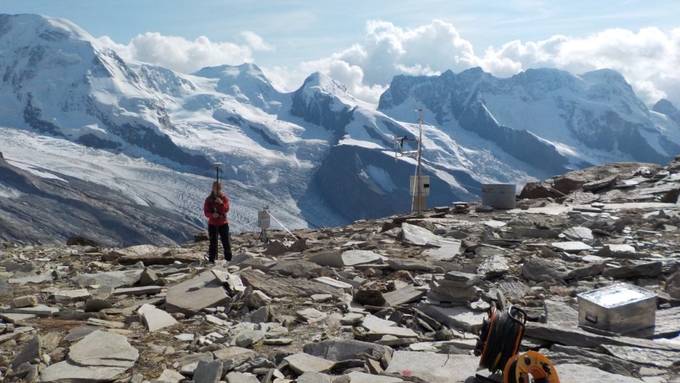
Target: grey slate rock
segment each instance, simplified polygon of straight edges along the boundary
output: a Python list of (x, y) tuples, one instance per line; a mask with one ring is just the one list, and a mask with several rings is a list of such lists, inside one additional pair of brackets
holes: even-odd
[(201, 360), (194, 371), (193, 378), (194, 383), (218, 383), (222, 376), (223, 366), (222, 362), (218, 361), (205, 361)]
[(194, 314), (205, 308), (217, 306), (227, 301), (229, 297), (226, 293), (220, 281), (209, 271), (208, 270), (191, 279), (170, 287), (168, 290), (166, 300), (166, 309), (171, 312), (185, 312), (190, 314)]
[(629, 265), (613, 268), (607, 268), (603, 273), (604, 276), (610, 277), (616, 279), (650, 278), (654, 278), (659, 277), (662, 272), (663, 267), (663, 263), (659, 261), (633, 265)]
[(428, 352), (396, 351), (386, 371), (388, 373), (404, 376), (409, 375), (419, 378), (429, 383), (463, 383), (474, 377), (479, 363), (479, 358), (472, 355), (450, 355)]
[(557, 371), (560, 379), (560, 383), (583, 383), (587, 382), (608, 383), (642, 383), (643, 381), (636, 378), (609, 373), (594, 367), (574, 364), (561, 364), (556, 366)]
[(308, 354), (333, 361), (339, 361), (351, 359), (359, 359), (362, 354), (376, 355), (376, 359), (380, 359), (384, 355), (391, 355), (392, 350), (389, 346), (385, 346), (374, 343), (352, 340), (337, 339), (335, 340), (330, 340), (314, 343), (308, 343), (303, 347), (303, 351)]
[(69, 359), (78, 364), (85, 366), (105, 366), (130, 368), (137, 360), (139, 356), (139, 352), (129, 344), (125, 336), (105, 331), (99, 330), (89, 334), (79, 341), (71, 346), (69, 352)]
[(22, 364), (27, 362), (32, 364), (35, 360), (39, 360), (40, 358), (42, 346), (41, 345), (41, 340), (39, 335), (35, 335), (35, 336), (25, 344), (21, 350), (15, 357), (11, 364), (12, 368), (15, 369)]
[(540, 282), (544, 281), (549, 282), (561, 281), (566, 278), (566, 273), (562, 271), (557, 263), (541, 258), (531, 258), (525, 261), (522, 267), (522, 275), (528, 280)]

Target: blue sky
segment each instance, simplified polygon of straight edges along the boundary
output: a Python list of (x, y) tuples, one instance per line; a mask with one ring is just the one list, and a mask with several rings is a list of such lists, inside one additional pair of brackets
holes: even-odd
[(664, 97), (680, 104), (680, 0), (641, 0), (601, 1), (585, 0), (555, 1), (534, 0), (474, 1), (433, 0), (403, 1), (374, 0), (314, 1), (290, 0), (229, 1), (131, 0), (1, 0), (0, 13), (33, 13), (70, 19), (96, 37), (108, 36), (100, 41), (118, 51), (124, 59), (155, 63), (181, 72), (190, 73), (204, 66), (256, 62), (279, 88), (290, 90), (298, 86), (310, 72), (320, 71), (345, 84), (351, 93), (364, 100), (374, 103), (395, 74), (436, 74), (448, 69), (458, 72), (476, 65), (497, 76), (510, 76), (528, 68), (552, 67), (578, 74), (594, 69), (611, 68), (621, 72), (645, 102), (652, 103)]
[(256, 1), (240, 0), (227, 1), (209, 0), (192, 1), (172, 0), (119, 0), (115, 1), (89, 0), (2, 0), (1, 11), (5, 13), (34, 13), (67, 18), (84, 28), (96, 36), (106, 35), (123, 44), (140, 33), (151, 32), (181, 36), (191, 39), (204, 35), (214, 41), (233, 40), (243, 30), (252, 30), (277, 49), (257, 55), (258, 62), (265, 65), (287, 65), (328, 55), (361, 39), (367, 20), (376, 19), (389, 21), (401, 27), (415, 27), (436, 18), (449, 22), (480, 51), (491, 45), (498, 46), (510, 40), (538, 40), (557, 34), (583, 36), (608, 28), (623, 28), (635, 30), (648, 26), (671, 28), (679, 25), (680, 1), (605, 1), (580, 0), (560, 1), (522, 0), (482, 1), (425, 0), (413, 1), (358, 0), (332, 1), (260, 0)]

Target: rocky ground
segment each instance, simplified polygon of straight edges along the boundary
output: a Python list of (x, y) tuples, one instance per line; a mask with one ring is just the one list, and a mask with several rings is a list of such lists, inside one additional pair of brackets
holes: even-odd
[[(373, 221), (359, 221), (347, 227), (293, 232), (298, 240), (282, 232), (270, 232), (271, 243), (264, 245), (253, 232), (233, 236), (234, 260), (208, 268), (201, 260), (207, 249), (204, 241), (180, 247), (162, 248), (146, 245), (114, 250), (75, 237), (69, 246), (5, 246), (0, 256), (0, 381), (87, 382), (265, 382), (474, 382), (479, 360), (472, 351), (490, 303), (521, 306), (530, 316), (521, 349), (540, 350), (556, 364), (562, 382), (680, 382), (680, 258), (677, 247), (680, 236), (680, 161), (663, 168), (655, 165), (621, 164), (592, 168), (526, 186), (515, 210), (497, 211), (481, 205), (457, 204), (427, 212), (423, 217), (394, 217)], [(657, 293), (656, 327), (623, 335), (579, 328), (576, 294), (625, 281)]]

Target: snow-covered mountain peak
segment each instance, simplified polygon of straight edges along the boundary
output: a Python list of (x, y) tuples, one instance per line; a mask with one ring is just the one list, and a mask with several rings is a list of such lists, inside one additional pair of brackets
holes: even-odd
[(259, 67), (252, 63), (245, 63), (237, 66), (229, 65), (223, 65), (203, 68), (193, 74), (196, 76), (218, 80), (214, 88), (219, 92), (235, 97), (238, 101), (256, 106), (266, 110), (276, 110), (280, 105), (281, 94), (272, 85), (270, 81)]
[(661, 99), (653, 106), (653, 110), (665, 114), (678, 112), (678, 110), (672, 102), (667, 99)]
[(320, 72), (314, 72), (305, 79), (300, 89), (306, 92), (314, 93), (318, 92), (343, 98), (344, 99), (354, 99), (349, 93), (346, 87), (329, 76)]
[(623, 76), (618, 72), (614, 70), (605, 68), (603, 69), (599, 69), (583, 73), (579, 77), (591, 83), (605, 83), (621, 85), (629, 85)]
[(676, 108), (676, 106), (667, 99), (661, 99), (653, 106), (652, 110), (658, 113), (664, 114), (673, 121), (680, 125), (680, 110)]
[(70, 39), (92, 41), (96, 40), (90, 34), (68, 20), (32, 14), (0, 14), (0, 37), (6, 43), (10, 42), (15, 45), (32, 44), (39, 42), (51, 41), (52, 42)]
[(236, 79), (250, 79), (259, 81), (266, 84), (270, 84), (269, 79), (265, 76), (263, 72), (256, 64), (250, 63), (246, 63), (239, 65), (224, 65), (204, 67), (193, 74), (201, 77), (221, 79), (227, 78)]
[(528, 69), (515, 75), (509, 81), (515, 83), (533, 91), (544, 92), (550, 92), (558, 90), (568, 90), (572, 91), (578, 87), (578, 79), (568, 72), (552, 68), (539, 68), (535, 69)]

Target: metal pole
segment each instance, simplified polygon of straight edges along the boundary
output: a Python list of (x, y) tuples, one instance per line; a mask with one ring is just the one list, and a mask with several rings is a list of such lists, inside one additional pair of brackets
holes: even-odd
[(423, 132), (422, 128), (423, 118), (423, 108), (416, 109), (419, 113), (419, 135), (417, 151), (417, 159), (416, 172), (414, 186), (416, 188), (415, 193), (413, 193), (412, 207), (412, 211), (414, 211), (418, 214), (422, 214), (422, 189), (420, 184), (421, 182), (421, 168), (422, 146)]

